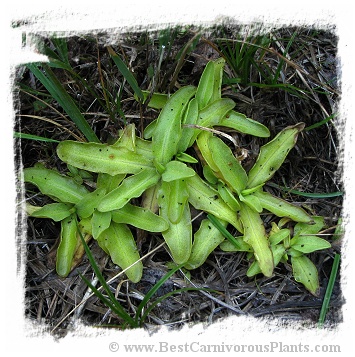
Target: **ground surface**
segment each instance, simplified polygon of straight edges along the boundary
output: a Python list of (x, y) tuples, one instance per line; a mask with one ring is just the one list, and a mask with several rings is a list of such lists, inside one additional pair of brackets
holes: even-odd
[[(163, 33), (144, 33), (128, 34), (119, 39), (111, 39), (107, 33), (96, 37), (80, 36), (68, 39), (68, 58), (79, 75), (87, 80), (94, 92), (89, 91), (64, 70), (53, 69), (68, 92), (77, 102), (88, 121), (103, 142), (113, 141), (125, 122), (113, 102), (121, 90), (121, 108), (127, 122), (134, 122), (140, 132), (158, 114), (154, 110), (140, 106), (134, 99), (131, 91), (110, 59), (106, 46), (109, 42), (116, 52), (124, 56), (142, 89), (152, 89), (162, 93), (173, 92), (181, 85), (197, 83), (207, 61), (229, 53), (228, 46), (238, 52), (233, 61), (234, 67), (227, 62), (223, 95), (236, 100), (237, 110), (262, 123), (270, 129), (272, 137), (287, 126), (302, 122), (308, 127), (328, 118), (336, 112), (341, 89), (337, 75), (337, 39), (332, 29), (321, 31), (309, 28), (295, 28), (277, 29), (266, 34), (263, 41), (256, 27), (242, 29), (230, 26), (218, 29), (212, 29), (196, 38), (196, 29), (172, 29)], [(256, 279), (248, 279), (245, 274), (249, 264), (245, 254), (227, 253), (216, 250), (203, 266), (191, 272), (190, 282), (180, 273), (176, 274), (158, 291), (158, 295), (180, 288), (193, 285), (211, 289), (216, 292), (189, 291), (173, 295), (165, 300), (149, 314), (146, 328), (162, 325), (178, 328), (187, 323), (213, 322), (224, 317), (236, 314), (248, 314), (257, 318), (270, 317), (279, 319), (281, 323), (299, 324), (309, 327), (316, 323), (332, 265), (334, 253), (340, 251), (340, 242), (334, 242), (331, 249), (310, 256), (318, 269), (321, 288), (319, 296), (313, 296), (293, 279), (289, 265), (279, 265), (270, 279), (258, 275)], [(79, 274), (93, 280), (93, 270), (85, 257), (65, 280), (55, 274), (55, 250), (61, 226), (49, 220), (28, 218), (26, 253), (26, 318), (58, 335), (65, 335), (74, 317), (89, 325), (119, 325), (120, 321), (95, 296), (71, 315), (66, 317), (82, 300), (88, 289)], [(341, 214), (342, 197), (312, 198), (283, 192), (278, 186), (286, 186), (306, 193), (326, 193), (342, 191), (341, 185), (339, 128), (332, 119), (318, 127), (302, 133), (286, 161), (274, 177), (268, 190), (306, 208), (314, 214), (324, 216), (328, 227), (326, 239), (333, 242), (332, 234)], [(19, 69), (18, 80), (22, 87), (18, 93), (19, 111), (15, 130), (57, 140), (73, 139), (67, 129), (79, 135), (72, 123), (61, 116), (62, 110), (54, 100), (48, 100), (49, 107), (39, 100), (36, 91), (45, 92), (42, 86), (28, 70)], [(164, 246), (144, 260), (144, 276), (140, 283), (133, 284), (121, 279), (110, 283), (120, 301), (131, 314), (151, 286), (168, 271), (166, 264), (170, 258)], [(40, 160), (48, 166), (63, 170), (63, 165), (55, 154), (56, 143), (16, 139), (17, 158), (27, 168)], [(338, 278), (335, 286), (326, 323), (333, 327), (341, 321), (342, 298)], [(119, 270), (92, 240), (89, 245), (107, 280), (113, 277)], [(236, 134), (242, 148), (248, 151), (248, 160), (252, 161), (265, 140)], [(162, 243), (161, 235), (150, 236), (137, 231), (136, 235), (142, 256)], [(27, 192), (26, 197), (38, 204), (45, 204), (47, 199)], [(48, 39), (44, 39), (45, 44), (54, 47)], [(247, 48), (254, 53), (248, 55)], [(266, 221), (272, 218), (264, 215)], [(161, 45), (166, 47), (161, 53)], [(44, 94), (40, 99), (47, 100)]]

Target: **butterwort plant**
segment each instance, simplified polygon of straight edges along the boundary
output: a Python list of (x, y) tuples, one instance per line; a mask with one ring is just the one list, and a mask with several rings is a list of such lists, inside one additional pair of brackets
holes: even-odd
[[(265, 226), (260, 214), (265, 210), (288, 221), (296, 222), (306, 231), (315, 225), (315, 218), (299, 207), (272, 195), (264, 190), (265, 183), (271, 179), (297, 141), (297, 137), (304, 127), (303, 123), (285, 128), (260, 149), (259, 155), (253, 167), (247, 172), (228, 144), (222, 139), (223, 135), (219, 128), (229, 128), (241, 133), (267, 138), (271, 135), (267, 127), (234, 110), (235, 102), (229, 98), (222, 98), (221, 93), (224, 60), (220, 58), (207, 64), (197, 86), (189, 85), (182, 87), (170, 96), (154, 92), (148, 105), (160, 110), (158, 117), (145, 128), (143, 138), (138, 137), (133, 123), (126, 126), (117, 141), (111, 145), (93, 142), (62, 141), (57, 147), (57, 156), (69, 166), (67, 175), (38, 164), (23, 170), (23, 180), (37, 186), (41, 192), (55, 202), (41, 207), (27, 205), (28, 214), (35, 217), (48, 218), (61, 222), (62, 229), (57, 255), (57, 273), (65, 278), (79, 260), (83, 250), (77, 234), (84, 233), (87, 240), (93, 237), (114, 262), (123, 269), (130, 267), (125, 273), (132, 282), (138, 282), (142, 275), (142, 266), (134, 237), (129, 227), (131, 225), (150, 232), (161, 233), (175, 263), (189, 269), (195, 269), (203, 264), (211, 252), (218, 247), (225, 250), (247, 251), (253, 259), (248, 275), (252, 276), (258, 273), (270, 277), (279, 261), (275, 244)], [(313, 269), (304, 255), (308, 251), (300, 251), (297, 242), (304, 234), (293, 236), (289, 247), (283, 240), (284, 253), (291, 257), (295, 278), (314, 294), (315, 283), (307, 284), (299, 271), (309, 271)], [(197, 231), (193, 232), (190, 206), (208, 214), (213, 220), (203, 219)], [(238, 232), (235, 237), (226, 234), (229, 224)], [(91, 181), (90, 187), (84, 183), (88, 176)], [(195, 171), (194, 167), (202, 168), (202, 175)], [(326, 249), (328, 245), (324, 244), (317, 249)], [(190, 154), (193, 146), (197, 155)], [(145, 99), (149, 92), (142, 91)]]

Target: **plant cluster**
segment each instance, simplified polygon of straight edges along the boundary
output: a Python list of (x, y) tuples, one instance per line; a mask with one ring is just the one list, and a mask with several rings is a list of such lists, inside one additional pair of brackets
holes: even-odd
[[(151, 97), (148, 105), (160, 110), (158, 118), (145, 128), (144, 139), (136, 135), (134, 124), (127, 125), (116, 142), (111, 145), (95, 142), (61, 141), (57, 147), (57, 156), (68, 165), (69, 172), (65, 175), (39, 164), (23, 170), (23, 180), (36, 186), (45, 195), (56, 201), (41, 208), (27, 204), (27, 213), (34, 217), (48, 218), (61, 222), (61, 237), (57, 252), (57, 273), (64, 278), (78, 262), (84, 251), (80, 238), (81, 233), (87, 242), (92, 236), (116, 264), (126, 271), (127, 277), (135, 283), (141, 279), (143, 267), (130, 226), (162, 234), (174, 262), (190, 270), (201, 266), (212, 251), (218, 247), (225, 251), (247, 251), (252, 262), (247, 273), (249, 277), (261, 273), (268, 277), (272, 275), (276, 266), (290, 258), (295, 279), (304, 285), (311, 293), (316, 294), (319, 286), (317, 269), (306, 254), (331, 247), (329, 243), (317, 235), (324, 226), (323, 217), (310, 215), (300, 207), (274, 196), (264, 189), (265, 183), (272, 178), (296, 143), (298, 135), (304, 127), (303, 123), (287, 127), (261, 148), (253, 167), (247, 173), (241, 160), (221, 137), (227, 136), (216, 128), (229, 128), (239, 132), (265, 138), (270, 136), (269, 130), (263, 125), (234, 110), (235, 102), (231, 99), (222, 97), (221, 89), (224, 60), (220, 58), (207, 64), (197, 86), (188, 85), (180, 88), (171, 96), (155, 93)], [(207, 214), (197, 231), (193, 232), (190, 206)], [(280, 218), (278, 225), (273, 222), (270, 230), (265, 226), (261, 216), (264, 209)], [(231, 235), (227, 229), (229, 224), (237, 231), (236, 236)], [(187, 153), (189, 147), (194, 147), (198, 158)], [(194, 168), (198, 162), (203, 168), (200, 174)], [(88, 189), (87, 180), (94, 189)], [(148, 92), (144, 92), (145, 98), (150, 96)]]

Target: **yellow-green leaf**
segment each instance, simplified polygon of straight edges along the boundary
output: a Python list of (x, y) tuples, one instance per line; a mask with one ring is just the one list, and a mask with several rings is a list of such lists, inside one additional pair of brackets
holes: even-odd
[(304, 123), (299, 123), (295, 125), (287, 127), (277, 134), (275, 138), (261, 147), (259, 155), (255, 163), (248, 174), (248, 181), (247, 188), (252, 188), (268, 181), (281, 166), (289, 152), (294, 146), (296, 143), (299, 132), (303, 130), (304, 126)]
[(291, 239), (290, 244), (292, 248), (299, 251), (303, 253), (310, 253), (318, 250), (329, 249), (332, 245), (327, 241), (323, 239), (316, 236), (305, 236), (301, 235), (295, 237)]
[(314, 295), (318, 296), (319, 292), (319, 287), (318, 272), (315, 266), (310, 259), (303, 255), (297, 257), (291, 257), (291, 262), (293, 271), (293, 275), (296, 281), (302, 283), (305, 287), (308, 290)]
[(255, 211), (246, 205), (245, 203), (241, 202), (240, 214), (240, 218), (242, 222), (244, 230), (244, 241), (252, 247), (254, 251), (254, 255), (259, 264), (261, 271), (264, 275), (268, 277), (272, 276), (273, 271), (274, 267), (273, 257), (266, 234), (263, 222), (258, 212)]

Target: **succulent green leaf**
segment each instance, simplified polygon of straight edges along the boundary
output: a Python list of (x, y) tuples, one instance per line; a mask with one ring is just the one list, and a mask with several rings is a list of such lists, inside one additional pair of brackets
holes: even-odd
[(161, 182), (160, 180), (157, 184), (150, 187), (144, 192), (143, 192), (141, 204), (142, 207), (151, 211), (154, 213), (157, 213), (159, 208), (158, 201), (158, 192), (160, 188)]
[(238, 236), (233, 238), (237, 241), (238, 249), (235, 244), (228, 240), (223, 241), (219, 246), (222, 251), (229, 252), (235, 252), (240, 251), (249, 252), (253, 252), (253, 248), (248, 244), (244, 241), (243, 236)]
[(213, 61), (209, 61), (205, 67), (205, 68), (200, 78), (197, 89), (196, 94), (196, 100), (198, 104), (198, 109), (201, 110), (210, 102), (213, 93), (213, 89), (215, 77), (215, 68), (214, 63)]
[(160, 176), (155, 169), (146, 169), (134, 175), (127, 177), (122, 182), (117, 188), (113, 190), (103, 197), (100, 203), (97, 208), (99, 211), (104, 212), (122, 208), (125, 205), (133, 198), (140, 197), (145, 190), (154, 185), (160, 180)]
[(211, 127), (219, 124), (222, 118), (231, 110), (235, 107), (235, 103), (232, 99), (226, 98), (221, 98), (211, 103), (204, 108), (199, 112), (199, 116), (197, 122), (198, 125), (204, 127)]
[(231, 110), (221, 119), (218, 125), (224, 127), (230, 128), (235, 130), (241, 133), (252, 135), (258, 137), (265, 137), (265, 138), (270, 136), (270, 132), (268, 128), (262, 124), (256, 121), (246, 117), (245, 115), (237, 112), (233, 110)]
[(290, 237), (290, 229), (286, 228), (282, 229), (281, 229), (274, 233), (270, 234), (269, 238), (270, 244), (271, 246), (276, 245), (283, 241), (289, 237)]
[(154, 155), (152, 149), (152, 143), (151, 141), (142, 139), (138, 137), (136, 137), (136, 148), (135, 150), (137, 154), (149, 160), (153, 160), (154, 159)]
[(118, 140), (111, 146), (116, 147), (124, 147), (129, 150), (131, 151), (135, 151), (136, 149), (136, 144), (135, 125), (133, 124), (128, 124), (124, 129), (120, 131), (120, 136)]
[(296, 281), (302, 283), (305, 287), (308, 290), (314, 295), (318, 296), (319, 292), (319, 286), (318, 273), (317, 269), (310, 259), (303, 255), (298, 257), (291, 257), (291, 262), (293, 271), (293, 275)]
[(259, 185), (249, 189), (245, 189), (241, 191), (241, 193), (244, 197), (245, 196), (249, 195), (261, 189), (264, 185), (264, 183), (263, 183)]
[(291, 247), (287, 249), (287, 255), (291, 257), (299, 257), (304, 255), (304, 253), (303, 253), (298, 250), (294, 249)]
[(211, 135), (208, 139), (208, 146), (210, 150), (214, 164), (218, 168), (218, 172), (221, 176), (220, 178), (235, 192), (239, 195), (246, 186), (248, 178), (246, 173), (244, 169), (236, 158), (233, 154), (230, 148), (219, 138)]
[(217, 186), (217, 189), (220, 196), (225, 203), (234, 211), (239, 211), (240, 207), (239, 201), (236, 198), (230, 190), (226, 185), (220, 182), (219, 182)]
[(301, 235), (295, 237), (291, 239), (290, 244), (292, 248), (299, 251), (303, 253), (310, 253), (319, 250), (327, 249), (331, 247), (331, 244), (327, 241), (323, 239), (316, 236), (305, 236)]
[(192, 140), (198, 132), (198, 130), (184, 125), (195, 125), (197, 122), (199, 113), (198, 106), (196, 98), (193, 98), (189, 103), (184, 117), (182, 130), (182, 134), (178, 144), (178, 150), (177, 148), (178, 153), (182, 153), (186, 151), (188, 147), (189, 147), (193, 144)]
[[(281, 260), (285, 252), (285, 248), (281, 245), (275, 245), (270, 247), (273, 255), (274, 265), (275, 266), (277, 266)], [(252, 277), (260, 273), (261, 273), (261, 268), (260, 270), (259, 262), (255, 260), (251, 265), (248, 270), (246, 274), (248, 277)]]
[(182, 129), (181, 124), (184, 111), (187, 106), (189, 101), (196, 91), (195, 86), (186, 86), (181, 88), (170, 97), (161, 111), (157, 120), (157, 123), (152, 136), (152, 150), (157, 161), (164, 165), (168, 163), (172, 158), (172, 157), (178, 153), (178, 144), (182, 134)]
[(56, 263), (56, 270), (58, 275), (62, 277), (66, 277), (69, 273), (71, 269), (72, 265), (73, 259), (77, 245), (79, 241), (77, 237), (77, 227), (75, 215), (73, 214), (61, 221), (61, 229), (60, 242), (57, 250)]
[(291, 219), (296, 222), (305, 222), (310, 223), (313, 221), (311, 216), (306, 213), (303, 209), (286, 201), (274, 196), (267, 192), (259, 191), (253, 193), (259, 200), (262, 207), (272, 213), (279, 217), (287, 217)]
[(163, 218), (154, 213), (148, 209), (140, 207), (128, 203), (120, 209), (112, 211), (112, 220), (117, 223), (125, 223), (146, 231), (153, 232), (161, 232), (166, 230), (169, 226), (168, 222)]
[(72, 178), (67, 176), (61, 175), (58, 171), (47, 169), (42, 165), (39, 164), (30, 168), (25, 168), (23, 171), (23, 181), (33, 184), (38, 187), (41, 192), (57, 201), (68, 203), (77, 203), (89, 192), (86, 188), (78, 183)]
[(40, 218), (46, 218), (51, 219), (56, 222), (61, 221), (69, 216), (74, 212), (73, 205), (69, 205), (64, 203), (53, 203), (45, 205), (41, 207), (37, 207), (26, 203), (26, 211), (28, 215), (33, 217)]
[(97, 189), (104, 189), (107, 193), (118, 187), (118, 186), (123, 180), (126, 176), (126, 174), (122, 174), (112, 175), (105, 173), (99, 173), (97, 176)]
[(254, 165), (248, 173), (248, 181), (247, 188), (252, 188), (269, 180), (280, 167), (291, 149), (295, 146), (299, 132), (305, 127), (304, 123), (299, 123), (295, 125), (287, 127), (277, 134), (275, 138), (263, 146), (261, 147), (259, 155)]
[(178, 223), (181, 218), (184, 211), (184, 206), (187, 204), (188, 196), (186, 181), (182, 179), (176, 180), (169, 182), (162, 182), (162, 190), (166, 185), (169, 188), (165, 190), (168, 197), (168, 216), (170, 221), (174, 223)]
[(199, 110), (201, 110), (205, 107), (212, 102), (221, 98), (221, 89), (223, 73), (223, 69), (225, 64), (225, 60), (223, 58), (219, 58), (214, 61), (209, 61), (206, 66), (202, 74), (197, 88), (196, 95)]
[[(184, 267), (190, 270), (197, 268), (203, 264), (214, 249), (225, 239), (223, 235), (208, 219), (204, 219), (201, 223), (199, 228), (195, 234), (192, 247), (191, 254), (187, 262)], [(220, 222), (225, 227), (227, 226), (227, 222)]]
[(324, 217), (320, 216), (312, 216), (312, 222), (310, 223), (306, 223), (300, 222), (295, 225), (294, 230), (293, 236), (295, 237), (300, 234), (305, 235), (309, 234), (310, 235), (319, 233), (320, 230), (324, 228), (325, 224), (324, 219)]
[(199, 150), (203, 158), (203, 159), (209, 167), (216, 174), (219, 170), (218, 166), (217, 166), (212, 157), (212, 154), (209, 147), (209, 139), (214, 135), (210, 132), (206, 131), (202, 131), (198, 136), (196, 139), (196, 143)]
[(106, 189), (103, 187), (99, 188), (96, 189), (96, 190), (85, 195), (82, 200), (81, 200), (76, 204), (76, 208), (78, 216), (81, 218), (86, 218), (90, 217), (98, 206), (101, 201), (106, 194)]
[(198, 160), (196, 159), (192, 156), (187, 154), (188, 153), (181, 152), (176, 155), (176, 159), (182, 162), (194, 164), (194, 163), (198, 163)]
[(208, 184), (196, 174), (195, 176), (186, 179), (188, 194), (189, 192), (189, 202), (197, 209), (210, 213), (222, 221), (226, 221), (233, 225), (239, 232), (243, 233), (243, 228), (240, 221), (237, 216), (237, 213), (229, 208), (229, 206), (222, 200), (217, 191)]
[(92, 217), (88, 218), (82, 219), (78, 222), (78, 226), (81, 233), (86, 234), (92, 235), (92, 221), (91, 219)]
[[(168, 95), (166, 94), (153, 92), (151, 96), (148, 103), (148, 107), (156, 109), (162, 109), (166, 103), (168, 99)], [(145, 103), (148, 99), (150, 95), (150, 91), (146, 90), (142, 90), (143, 95), (144, 99), (143, 102)], [(135, 99), (138, 100), (138, 98), (135, 94)]]
[(251, 194), (244, 196), (241, 194), (239, 197), (240, 201), (244, 202), (247, 205), (252, 209), (257, 212), (260, 213), (262, 212), (263, 208), (260, 201), (257, 197), (252, 194)]
[(241, 202), (240, 214), (240, 218), (242, 222), (244, 231), (244, 241), (252, 247), (254, 251), (254, 255), (259, 264), (261, 271), (265, 276), (269, 277), (272, 275), (274, 267), (273, 258), (272, 252), (270, 248), (269, 243), (262, 220), (259, 213), (247, 206), (245, 203)]
[(214, 78), (212, 94), (210, 101), (211, 102), (220, 99), (222, 94), (221, 91), (223, 75), (223, 71), (225, 64), (225, 59), (221, 57), (213, 61), (214, 67)]
[(158, 194), (158, 200), (160, 211), (160, 216), (167, 220), (169, 223), (169, 228), (162, 233), (164, 239), (169, 248), (172, 257), (175, 263), (182, 264), (186, 262), (190, 257), (192, 245), (192, 227), (190, 209), (188, 204), (183, 204), (183, 211), (180, 219), (177, 223), (171, 222), (169, 218), (170, 202), (168, 189), (164, 188), (170, 184), (163, 182)]
[(112, 221), (110, 225), (104, 232), (102, 232), (98, 238), (98, 242), (101, 248), (109, 254), (113, 263), (119, 266), (120, 268), (125, 269), (134, 264), (134, 265), (125, 272), (127, 276), (132, 282), (137, 283), (141, 279), (143, 271), (143, 265), (141, 261), (138, 261), (140, 258), (134, 238), (129, 228), (124, 224), (119, 224)]
[(111, 222), (111, 212), (102, 212), (95, 210), (93, 213), (91, 220), (92, 224), (92, 236), (97, 240), (101, 233), (107, 229), (110, 226)]
[(162, 174), (162, 180), (168, 182), (182, 179), (193, 176), (196, 174), (194, 170), (183, 163), (179, 161), (173, 160), (166, 164), (165, 170)]
[(151, 139), (157, 126), (158, 120), (156, 119), (152, 121), (144, 128), (144, 130), (143, 135), (144, 139)]
[(217, 176), (216, 176), (214, 172), (209, 165), (204, 165), (203, 168), (203, 175), (207, 182), (213, 185), (215, 185), (217, 184), (219, 180)]
[(61, 160), (74, 166), (79, 168), (98, 173), (106, 173), (111, 175), (124, 174), (135, 174), (147, 168), (152, 168), (153, 166), (152, 160), (148, 159), (145, 157), (124, 147), (120, 147), (110, 146), (106, 144), (90, 143), (85, 143), (67, 140), (60, 143), (57, 148), (57, 154)]

